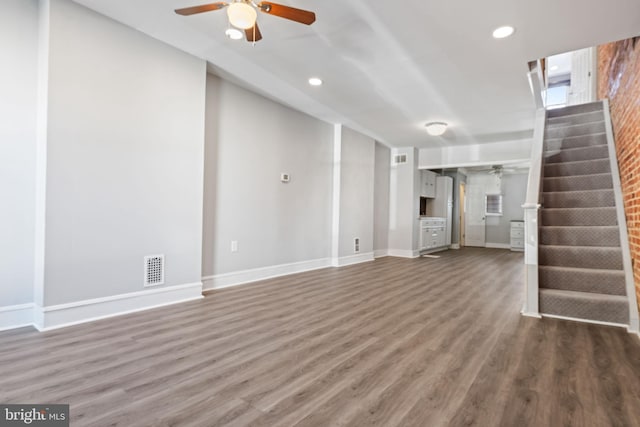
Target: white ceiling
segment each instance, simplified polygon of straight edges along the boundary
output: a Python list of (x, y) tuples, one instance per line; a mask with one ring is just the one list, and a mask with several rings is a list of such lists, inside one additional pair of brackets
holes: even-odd
[[(460, 0), (434, 1), (417, 0), (391, 1), (369, 0), (330, 1), (326, 0), (280, 0), (279, 3), (316, 12), (317, 21), (310, 27), (260, 13), (258, 20), (264, 39), (253, 46), (245, 41), (233, 41), (225, 38), (226, 14), (223, 10), (187, 17), (175, 15), (173, 9), (208, 3), (204, 0), (74, 0), (79, 3), (176, 47), (207, 60), (213, 72), (275, 100), (329, 122), (345, 124), (391, 146), (433, 147), (448, 144), (467, 144), (526, 138), (532, 134), (534, 107), (526, 76), (528, 61), (547, 56), (637, 35), (640, 30), (640, 1), (564, 0), (515, 1), (511, 0), (464, 1)], [(423, 126), (428, 121), (447, 121), (451, 128), (441, 137), (427, 136)], [(516, 26), (516, 33), (508, 39), (496, 40), (491, 37), (492, 29), (505, 24)], [(311, 76), (320, 76), (325, 82), (321, 88), (310, 87), (306, 80)]]

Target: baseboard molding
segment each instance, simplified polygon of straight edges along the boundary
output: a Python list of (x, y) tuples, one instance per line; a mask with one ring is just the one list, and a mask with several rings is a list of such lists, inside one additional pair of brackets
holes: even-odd
[(564, 316), (554, 315), (549, 314), (541, 313), (542, 317), (547, 318), (552, 318), (556, 319), (572, 321), (599, 325), (606, 326), (621, 327), (627, 329), (629, 325), (615, 323), (598, 321), (585, 319), (576, 318)]
[(421, 255), (419, 251), (407, 250), (393, 249), (389, 249), (388, 251), (388, 255), (393, 257), (410, 258), (417, 258)]
[(387, 249), (383, 249), (381, 250), (374, 250), (374, 258), (380, 258), (389, 256), (389, 250)]
[(330, 267), (331, 263), (331, 258), (324, 258), (314, 260), (264, 267), (210, 276), (202, 277), (204, 291), (206, 291), (225, 288), (277, 277), (308, 271)]
[(31, 303), (17, 305), (0, 307), (0, 331), (18, 328), (33, 325), (35, 304)]
[(452, 244), (450, 245), (450, 249), (457, 250), (461, 249), (460, 248), (460, 244), (455, 243), (457, 244)]
[(543, 317), (538, 313), (534, 312), (529, 312), (521, 311), (521, 315), (525, 317), (528, 317), (540, 319)]
[(198, 299), (202, 297), (202, 282), (171, 286), (124, 294), (45, 307), (36, 307), (33, 318), (34, 326), (41, 331), (46, 331), (116, 316)]
[(333, 267), (340, 267), (362, 263), (367, 262), (374, 261), (375, 257), (374, 256), (374, 252), (369, 252), (367, 253), (359, 254), (342, 257), (336, 259), (332, 259), (332, 263), (331, 263)]
[(500, 243), (492, 243), (486, 242), (485, 245), (486, 248), (506, 249), (510, 249), (511, 248), (510, 244)]

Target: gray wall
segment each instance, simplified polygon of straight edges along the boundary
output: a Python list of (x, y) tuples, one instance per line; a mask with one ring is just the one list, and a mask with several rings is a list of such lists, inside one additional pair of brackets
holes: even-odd
[(420, 176), (417, 169), (418, 163), (417, 148), (394, 148), (391, 153), (392, 157), (398, 154), (407, 154), (407, 164), (397, 164), (391, 163), (390, 174), (390, 202), (389, 225), (389, 249), (393, 255), (409, 256), (418, 249), (419, 207), (419, 196)]
[(380, 143), (376, 142), (375, 147), (374, 198), (374, 216), (373, 220), (374, 226), (374, 234), (373, 238), (375, 251), (386, 251), (389, 247), (389, 210), (390, 206), (389, 202), (390, 188), (389, 176), (390, 170), (391, 152), (389, 148)]
[(38, 14), (38, 2), (34, 0), (3, 0), (0, 16), (0, 48), (3, 64), (0, 71), (0, 148), (0, 307), (28, 303), (33, 300), (35, 196), (35, 168), (37, 84), (37, 63), (38, 43), (37, 36)]
[(340, 197), (339, 248), (339, 257), (354, 256), (354, 238), (360, 238), (360, 253), (373, 253), (374, 215), (374, 179), (375, 157), (375, 144), (374, 140), (344, 126), (342, 128)]
[(486, 223), (486, 243), (510, 244), (510, 221), (515, 220), (522, 220), (524, 217), (524, 212), (522, 206), (525, 200), (528, 174), (504, 174), (502, 178), (503, 212), (503, 216), (488, 216)]
[(201, 275), (202, 198), (206, 63), (202, 61), (69, 1), (51, 1), (49, 59), (47, 191), (46, 200), (45, 306), (143, 290), (143, 256), (163, 253), (166, 258), (165, 285), (173, 285), (199, 282)]
[[(209, 74), (207, 78), (207, 105), (205, 215), (203, 275), (208, 276), (256, 268), (330, 257), (333, 153), (333, 126), (279, 104)], [(292, 177), (289, 183), (280, 182), (280, 173), (288, 173)], [(231, 253), (231, 241), (238, 241), (238, 252)]]

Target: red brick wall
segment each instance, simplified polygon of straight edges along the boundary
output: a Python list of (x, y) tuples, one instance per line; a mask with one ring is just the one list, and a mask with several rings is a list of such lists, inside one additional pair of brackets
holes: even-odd
[(598, 47), (598, 95), (600, 99), (606, 98), (610, 99), (610, 107), (621, 178), (621, 182), (630, 241), (631, 254), (633, 264), (637, 298), (640, 304), (640, 37), (633, 38), (604, 45)]

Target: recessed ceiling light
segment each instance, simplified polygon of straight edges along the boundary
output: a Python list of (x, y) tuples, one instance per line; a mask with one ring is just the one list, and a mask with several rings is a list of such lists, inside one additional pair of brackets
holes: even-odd
[(498, 28), (493, 31), (493, 37), (497, 39), (505, 38), (511, 36), (514, 32), (515, 31), (514, 27), (510, 26), (503, 26)]
[(428, 134), (434, 136), (439, 136), (443, 134), (446, 130), (448, 125), (446, 124), (448, 123), (440, 122), (430, 122), (425, 125)]
[(226, 36), (229, 38), (233, 40), (238, 40), (243, 38), (243, 33), (239, 30), (235, 28), (228, 28), (225, 32)]
[(311, 77), (313, 78), (309, 78), (308, 83), (313, 86), (320, 86), (324, 83), (323, 82), (321, 79), (316, 77)]

